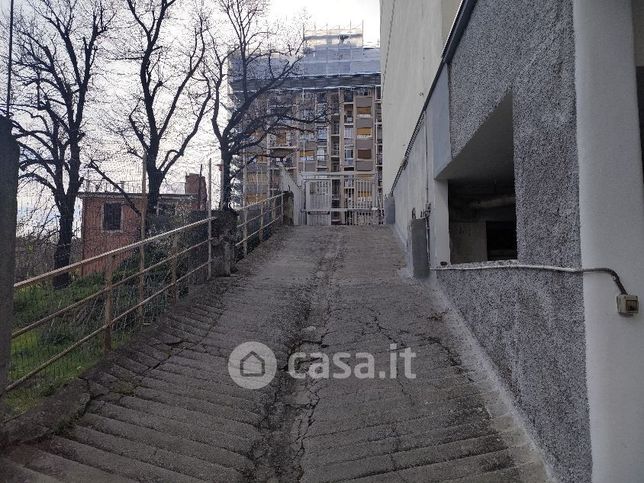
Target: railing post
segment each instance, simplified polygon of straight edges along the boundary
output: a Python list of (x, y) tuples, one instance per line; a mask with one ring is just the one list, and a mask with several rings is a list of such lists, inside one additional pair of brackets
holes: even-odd
[(0, 116), (0, 168), (2, 172), (0, 179), (0, 229), (0, 397), (8, 383), (10, 360), (11, 362), (11, 335), (14, 317), (13, 308), (14, 303), (13, 294), (15, 263), (15, 249), (16, 225), (19, 146), (12, 135), (10, 122), (5, 116)]
[(107, 260), (107, 266), (105, 272), (105, 290), (104, 323), (105, 327), (104, 334), (104, 352), (106, 353), (112, 350), (112, 332), (113, 310), (113, 275), (115, 258), (114, 255), (110, 255)]
[[(142, 180), (141, 187), (142, 199), (140, 231), (140, 235), (141, 241), (145, 240), (147, 229), (147, 207), (148, 203), (147, 192), (147, 155), (144, 154), (142, 161)], [(139, 270), (141, 274), (139, 279), (138, 296), (138, 303), (140, 304), (138, 310), (138, 315), (142, 322), (144, 318), (145, 312), (142, 304), (145, 299), (145, 245), (141, 244), (139, 251)]]
[(212, 279), (212, 239), (213, 241), (212, 234), (212, 161), (213, 160), (209, 159), (208, 164), (208, 211), (207, 215), (208, 223), (208, 252), (207, 279), (210, 280)]
[(246, 257), (248, 253), (248, 209), (244, 207), (243, 212), (243, 249), (244, 257)]
[(260, 244), (263, 240), (264, 234), (264, 205), (265, 201), (260, 202), (260, 223), (259, 236), (259, 240)]
[(171, 275), (171, 288), (172, 286), (171, 294), (174, 302), (177, 302), (179, 298), (179, 293), (177, 285), (177, 277), (178, 255), (178, 235), (174, 235), (172, 245)]
[(208, 230), (207, 234), (208, 240), (207, 247), (208, 245), (208, 252), (207, 257), (208, 255), (207, 268), (207, 279), (209, 282), (212, 278), (212, 259), (213, 261), (212, 252), (212, 239), (213, 241), (212, 232), (212, 221), (211, 216), (212, 210), (210, 210), (208, 217)]
[(276, 218), (277, 204), (277, 198), (273, 198), (271, 201), (271, 214), (270, 219), (271, 227), (273, 222)]
[(283, 191), (280, 195), (280, 214), (281, 224), (283, 225), (285, 224), (284, 215), (284, 193)]
[[(139, 273), (140, 271), (138, 290), (138, 303), (142, 304), (143, 300), (145, 300), (145, 272), (144, 274), (145, 266), (145, 246), (141, 245), (139, 252)], [(144, 308), (141, 304), (138, 309), (138, 314), (141, 321), (144, 317)]]

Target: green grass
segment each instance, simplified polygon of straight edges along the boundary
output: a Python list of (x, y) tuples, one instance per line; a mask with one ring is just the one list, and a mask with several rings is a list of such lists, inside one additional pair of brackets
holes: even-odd
[(54, 291), (50, 283), (46, 283), (29, 286), (17, 291), (14, 295), (14, 330), (24, 327), (54, 312), (81, 300), (101, 290), (104, 286), (104, 279), (103, 274), (94, 274), (72, 280), (68, 287)]
[[(99, 296), (52, 319), (12, 340), (10, 382), (21, 378), (103, 325), (105, 297)], [(99, 361), (104, 354), (102, 333), (93, 338), (41, 371), (7, 394), (5, 400), (14, 415), (24, 412)], [(66, 288), (55, 290), (49, 282), (24, 288), (14, 293), (15, 331), (101, 291), (105, 285), (104, 274), (98, 273), (87, 276), (74, 278)], [(119, 315), (138, 302), (138, 278), (134, 279), (114, 289), (113, 300), (113, 315)], [(112, 347), (116, 348), (131, 338), (143, 321), (139, 319), (139, 314), (135, 311), (119, 321), (112, 330)], [(148, 294), (153, 293), (170, 280), (167, 267), (161, 266), (145, 275)], [(114, 273), (114, 283), (137, 273), (139, 267), (138, 253), (122, 263)], [(145, 307), (144, 319), (149, 319), (163, 312), (169, 303), (165, 296), (161, 296)], [(148, 266), (165, 258), (166, 251), (157, 247), (145, 252)], [(189, 269), (185, 266), (179, 266), (179, 275)]]

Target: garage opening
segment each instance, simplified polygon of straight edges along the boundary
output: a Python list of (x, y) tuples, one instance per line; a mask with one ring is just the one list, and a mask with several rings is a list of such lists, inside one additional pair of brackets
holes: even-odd
[(488, 118), (457, 157), (448, 166), (440, 177), (448, 180), (448, 199), (451, 263), (455, 264), (517, 259), (517, 234), (512, 113), (512, 99), (509, 94)]

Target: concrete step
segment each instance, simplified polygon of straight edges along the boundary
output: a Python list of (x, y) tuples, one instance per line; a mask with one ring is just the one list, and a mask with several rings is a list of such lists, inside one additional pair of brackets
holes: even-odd
[[(445, 414), (440, 417), (432, 416), (426, 416), (418, 418), (407, 416), (394, 424), (397, 434), (412, 434), (420, 432), (435, 431), (453, 427), (484, 422), (504, 414), (496, 414), (490, 415), (484, 408), (479, 407), (449, 414)], [(321, 444), (327, 444), (331, 441), (341, 441), (345, 444), (381, 439), (390, 435), (393, 428), (392, 424), (376, 424), (365, 427), (334, 430), (329, 431), (320, 428), (317, 432), (308, 431), (307, 440), (320, 440)]]
[[(169, 481), (185, 483), (195, 483), (203, 480), (187, 475), (179, 473), (151, 464), (77, 442), (73, 440), (58, 436), (54, 436), (50, 439), (41, 443), (40, 448), (68, 459), (117, 475), (137, 481)], [(117, 481), (124, 481), (120, 477)]]
[(332, 447), (322, 447), (305, 444), (305, 455), (303, 459), (313, 465), (321, 465), (331, 463), (347, 462), (371, 456), (386, 455), (396, 451), (405, 451), (424, 447), (449, 448), (453, 445), (488, 437), (500, 436), (505, 438), (508, 434), (518, 439), (519, 435), (513, 433), (514, 429), (510, 427), (504, 432), (500, 432), (497, 425), (487, 421), (473, 424), (453, 427), (437, 431), (423, 432), (412, 434), (397, 435), (394, 428), (389, 436), (382, 439), (351, 444), (342, 444)]
[[(398, 466), (392, 463), (386, 471), (376, 471), (368, 467), (361, 468), (364, 474), (359, 477), (352, 479), (341, 478), (345, 480), (360, 483), (387, 483), (393, 481), (428, 482), (442, 482), (460, 478), (474, 478), (493, 472), (536, 463), (534, 457), (526, 451), (526, 447), (503, 449), (499, 451), (476, 455), (429, 465), (420, 463), (414, 466), (408, 467)], [(318, 481), (339, 481), (327, 478)], [(302, 481), (313, 481), (303, 479)]]
[(8, 459), (0, 457), (0, 467), (3, 483), (52, 483), (61, 482), (61, 480), (52, 477), (27, 468)]
[[(238, 481), (242, 479), (242, 474), (233, 469), (200, 459), (196, 456), (187, 456), (179, 451), (170, 451), (154, 445), (155, 441), (143, 442), (137, 441), (96, 430), (86, 426), (76, 426), (66, 434), (66, 437), (82, 444), (105, 451), (111, 454), (115, 454), (146, 463), (183, 475), (206, 481), (214, 474), (221, 475), (226, 481)], [(181, 443), (177, 441), (177, 446)]]
[(140, 374), (120, 365), (118, 360), (108, 365), (110, 366), (105, 367), (104, 372), (111, 375), (119, 380), (124, 382), (133, 383), (137, 381), (140, 376)]
[[(228, 386), (237, 392), (237, 394), (242, 395), (251, 392), (247, 389), (243, 389), (234, 383), (227, 371), (226, 373), (208, 372), (176, 363), (171, 358), (161, 366), (163, 367), (156, 368), (158, 372), (164, 372), (174, 374), (179, 376), (186, 377), (211, 383), (219, 384), (223, 386)], [(260, 394), (265, 391), (252, 391)]]
[(518, 482), (523, 483), (548, 483), (549, 479), (542, 464), (538, 463), (529, 463), (523, 465), (479, 475), (451, 480), (444, 483), (514, 483)]
[(73, 483), (86, 483), (87, 481), (108, 482), (115, 482), (120, 481), (129, 482), (133, 481), (110, 472), (103, 471), (91, 465), (83, 464), (73, 459), (66, 458), (57, 454), (32, 446), (21, 446), (14, 449), (8, 454), (8, 458), (12, 461), (26, 468), (26, 471), (32, 471), (38, 474), (42, 474), (44, 478), (50, 477), (56, 480)]
[[(147, 374), (148, 377), (171, 384), (182, 385), (188, 388), (195, 388), (201, 390), (212, 392), (216, 392), (224, 397), (229, 398), (233, 403), (245, 401), (248, 404), (258, 404), (263, 405), (267, 398), (265, 393), (258, 391), (250, 391), (233, 384), (220, 384), (215, 381), (191, 377), (185, 374), (178, 374), (175, 372), (170, 372), (165, 366), (164, 368), (152, 371)], [(240, 407), (246, 407), (243, 403)]]
[(187, 330), (181, 328), (178, 323), (174, 324), (161, 326), (159, 332), (168, 336), (172, 336), (177, 338), (185, 342), (195, 344), (199, 344), (205, 338), (205, 333), (196, 334)]
[[(158, 345), (152, 345), (149, 343), (142, 343), (137, 345), (137, 351), (141, 352), (161, 362), (168, 358), (172, 353), (172, 349), (165, 345), (160, 346)], [(160, 349), (164, 348), (165, 350)]]
[[(473, 456), (501, 451), (507, 448), (505, 439), (496, 434), (462, 440), (436, 446), (424, 446), (422, 441), (415, 441), (409, 440), (402, 442), (400, 447), (393, 446), (390, 451), (378, 454), (378, 451), (370, 452), (356, 459), (347, 461), (329, 463), (316, 459), (316, 454), (309, 454), (303, 460), (303, 466), (306, 470), (306, 476), (309, 481), (335, 480), (356, 478), (364, 475), (365, 471), (377, 473), (382, 473), (396, 469), (413, 467), (422, 465), (427, 466)], [(523, 444), (522, 438), (516, 435), (511, 435), (514, 444)]]
[(234, 398), (220, 393), (213, 390), (210, 391), (189, 386), (185, 384), (174, 384), (158, 379), (151, 377), (143, 377), (138, 385), (153, 390), (157, 390), (180, 395), (189, 393), (191, 398), (211, 403), (224, 408), (233, 409), (237, 411), (244, 411), (249, 414), (259, 415), (263, 408), (259, 405), (250, 401), (238, 398)]
[[(444, 368), (435, 370), (430, 377), (423, 379), (421, 384), (417, 385), (427, 390), (436, 389), (446, 389), (461, 385), (487, 381), (487, 377), (481, 373), (472, 369), (455, 366), (450, 366)], [(340, 381), (334, 380), (330, 380), (319, 388), (318, 394), (322, 396), (331, 396), (330, 392), (333, 392), (332, 396), (340, 398), (344, 396), (348, 398), (382, 390), (382, 387), (375, 384), (364, 384), (365, 381), (357, 381), (353, 379), (353, 384), (331, 384)], [(366, 382), (382, 382), (377, 380)], [(383, 382), (396, 382), (394, 381), (386, 380)]]
[(254, 440), (259, 438), (259, 431), (253, 426), (248, 424), (235, 421), (230, 421), (199, 412), (156, 401), (129, 396), (123, 396), (119, 401), (119, 405), (129, 408), (175, 420), (182, 422), (203, 424), (204, 427), (214, 429), (223, 433), (239, 436), (246, 439), (250, 439)]
[(220, 316), (214, 317), (203, 316), (205, 315), (197, 309), (190, 308), (168, 313), (165, 320), (169, 326), (175, 323), (184, 324), (187, 326), (193, 327), (196, 333), (206, 334), (217, 322)]
[(182, 317), (174, 315), (170, 315), (167, 320), (166, 324), (163, 326), (165, 331), (179, 331), (183, 334), (189, 334), (189, 340), (193, 338), (204, 339), (212, 328), (213, 323), (206, 324), (192, 317)]
[(340, 450), (347, 455), (351, 455), (354, 447), (356, 452), (360, 452), (363, 446), (375, 448), (377, 446), (372, 446), (380, 443), (385, 444), (390, 440), (408, 438), (412, 440), (417, 438), (437, 445), (465, 439), (494, 434), (494, 432), (505, 432), (514, 428), (514, 421), (510, 415), (505, 415), (497, 418), (478, 420), (468, 423), (431, 430), (419, 425), (408, 429), (401, 434), (399, 427), (395, 426), (384, 427), (380, 430), (358, 440), (344, 437), (341, 441), (336, 435), (330, 435), (326, 437), (307, 438), (304, 444), (306, 449), (312, 451), (330, 451), (334, 449)]
[(237, 454), (244, 457), (250, 453), (255, 440), (240, 437), (238, 435), (223, 433), (197, 420), (182, 422), (129, 408), (111, 403), (104, 404), (92, 406), (91, 411), (95, 414), (132, 424), (164, 432), (169, 432), (183, 438), (206, 444), (214, 447), (218, 447)]
[(318, 415), (326, 411), (336, 411), (348, 405), (361, 404), (367, 405), (378, 404), (385, 404), (393, 403), (397, 401), (408, 401), (410, 397), (422, 403), (429, 402), (446, 401), (459, 398), (470, 395), (493, 392), (495, 389), (491, 384), (485, 383), (472, 383), (466, 379), (462, 379), (463, 384), (459, 384), (446, 388), (426, 388), (424, 384), (419, 387), (405, 387), (405, 394), (400, 394), (400, 387), (396, 388), (386, 388), (363, 391), (359, 393), (339, 397), (337, 395), (331, 399), (322, 401), (324, 404), (318, 404), (316, 411)]
[[(385, 399), (362, 404), (350, 404), (341, 409), (325, 410), (324, 405), (319, 412), (316, 407), (315, 422), (320, 423), (329, 423), (341, 425), (344, 420), (351, 420), (360, 423), (376, 419), (381, 422), (386, 422), (399, 419), (396, 413), (402, 413), (419, 415), (432, 414), (446, 410), (460, 410), (466, 408), (484, 406), (484, 400), (480, 393), (472, 393), (456, 398), (445, 400), (419, 400), (410, 395), (406, 398), (404, 394), (399, 398)], [(493, 395), (498, 394), (494, 391)]]
[(153, 367), (159, 363), (156, 360), (148, 361), (150, 363), (142, 363), (141, 360), (142, 358), (136, 355), (120, 353), (117, 358), (116, 363), (122, 368), (126, 369), (132, 373), (137, 375), (149, 370), (150, 367)]
[(123, 438), (192, 457), (228, 468), (242, 470), (247, 473), (254, 466), (248, 458), (237, 453), (210, 445), (183, 438), (173, 432), (160, 431), (94, 414), (86, 414), (79, 422), (80, 426), (85, 426), (100, 432)]
[(174, 364), (208, 373), (225, 374), (227, 375), (227, 371), (228, 357), (219, 357), (206, 354), (200, 360), (195, 357), (189, 357), (183, 354), (183, 352), (171, 357), (168, 361)]
[(350, 413), (346, 415), (340, 413), (335, 420), (330, 420), (317, 422), (310, 428), (308, 434), (311, 436), (320, 435), (342, 431), (343, 432), (393, 424), (399, 425), (410, 424), (414, 421), (418, 424), (424, 424), (427, 429), (444, 426), (446, 422), (453, 426), (453, 422), (458, 422), (460, 415), (477, 414), (484, 419), (489, 416), (484, 402), (476, 396), (453, 401), (440, 402), (417, 407), (412, 411), (402, 411), (398, 413), (395, 406), (391, 407), (389, 411), (383, 411), (355, 416)]
[(252, 425), (259, 423), (263, 416), (258, 413), (253, 413), (230, 406), (226, 406), (178, 394), (174, 391), (170, 392), (139, 386), (134, 389), (133, 395), (139, 398), (174, 406), (175, 407), (197, 412), (205, 416), (202, 417), (215, 421), (225, 421), (236, 422), (241, 424)]

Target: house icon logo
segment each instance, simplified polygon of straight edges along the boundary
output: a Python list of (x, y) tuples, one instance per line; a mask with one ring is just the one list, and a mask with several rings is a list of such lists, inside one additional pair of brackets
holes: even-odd
[(240, 372), (242, 376), (247, 377), (263, 377), (266, 373), (266, 364), (264, 360), (260, 355), (253, 351), (252, 351), (240, 360)]
[(231, 353), (228, 360), (228, 370), (231, 377), (235, 383), (241, 387), (249, 389), (259, 389), (264, 387), (272, 381), (277, 371), (277, 362), (273, 351), (267, 346), (259, 342), (246, 342), (237, 346)]

